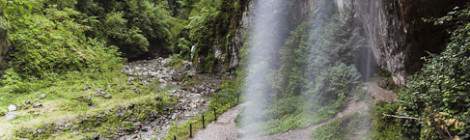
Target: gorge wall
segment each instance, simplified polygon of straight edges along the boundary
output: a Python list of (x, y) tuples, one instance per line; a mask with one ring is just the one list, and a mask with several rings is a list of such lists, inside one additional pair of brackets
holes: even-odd
[[(339, 9), (346, 14), (354, 14), (352, 23), (362, 27), (365, 33), (370, 39), (370, 44), (378, 66), (383, 70), (390, 72), (396, 85), (404, 85), (408, 75), (412, 74), (420, 69), (423, 63), (421, 58), (428, 55), (428, 53), (439, 53), (443, 50), (448, 34), (445, 30), (445, 27), (436, 26), (431, 22), (425, 22), (425, 19), (429, 19), (441, 17), (445, 15), (455, 7), (463, 4), (464, 0), (362, 0), (336, 0)], [(310, 15), (313, 11), (312, 7), (316, 0), (296, 0), (289, 3), (291, 10), (287, 11), (289, 19), (290, 26), (294, 27), (304, 21), (309, 20)], [(238, 52), (232, 50), (238, 50), (242, 44), (241, 34), (239, 34), (232, 42), (231, 48), (232, 52)], [(231, 62), (229, 66), (233, 67), (238, 65), (238, 61), (232, 60), (239, 60), (239, 55), (235, 53), (231, 53), (230, 58)], [(248, 25), (250, 18), (239, 18), (241, 23), (236, 25)], [(238, 28), (237, 33), (242, 33), (248, 28)], [(248, 6), (243, 15), (247, 15), (252, 7)], [(245, 3), (250, 6), (251, 1)]]
[(358, 20), (362, 21), (367, 33), (371, 39), (374, 53), (378, 64), (383, 70), (387, 70), (392, 74), (394, 82), (399, 85), (404, 85), (407, 75), (411, 74), (419, 70), (422, 65), (421, 58), (427, 55), (427, 52), (433, 53), (437, 53), (441, 52), (445, 45), (446, 38), (448, 38), (444, 28), (435, 25), (431, 22), (425, 22), (424, 19), (430, 19), (443, 16), (454, 7), (462, 3), (464, 1), (438, 0), (353, 0), (351, 6)]

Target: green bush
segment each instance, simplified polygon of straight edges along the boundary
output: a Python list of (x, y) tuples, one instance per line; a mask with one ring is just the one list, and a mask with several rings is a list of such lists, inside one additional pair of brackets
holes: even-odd
[(10, 26), (8, 27), (9, 34), (8, 39), (12, 45), (13, 49), (9, 54), (11, 58), (10, 66), (21, 74), (30, 78), (44, 78), (50, 76), (55, 73), (60, 73), (68, 71), (80, 71), (85, 70), (98, 71), (104, 71), (116, 68), (121, 61), (118, 57), (117, 51), (111, 47), (106, 47), (104, 43), (96, 39), (86, 37), (84, 33), (86, 30), (86, 26), (77, 23), (75, 19), (81, 13), (69, 8), (62, 9), (42, 7), (44, 4), (37, 1), (13, 1), (13, 3), (6, 4), (5, 14)]
[[(384, 116), (384, 114), (389, 115), (399, 115), (395, 113), (398, 108), (399, 108), (399, 104), (395, 103), (378, 103), (374, 108), (372, 116), (372, 131), (371, 135), (372, 139), (377, 140), (400, 140), (405, 139), (402, 132), (403, 129), (402, 124), (402, 120), (390, 117)], [(409, 120), (407, 121), (411, 121), (413, 120)]]
[(419, 118), (420, 121), (407, 123), (404, 132), (413, 139), (421, 139), (425, 140), (434, 139), (450, 139), (458, 137), (465, 139), (470, 138), (470, 124), (469, 119), (470, 111), (468, 109), (470, 102), (470, 72), (470, 23), (468, 22), (470, 18), (470, 8), (466, 8), (449, 13), (449, 15), (438, 20), (440, 24), (450, 25), (452, 30), (452, 35), (445, 51), (441, 54), (425, 59), (426, 62), (421, 72), (411, 78), (405, 90), (400, 95), (400, 100), (402, 100), (401, 107), (398, 111), (401, 115)]
[(340, 64), (325, 71), (328, 71), (323, 75), (318, 76), (317, 86), (313, 89), (316, 94), (313, 96), (318, 97), (316, 102), (318, 102), (320, 106), (326, 106), (330, 105), (335, 104), (342, 106), (346, 101), (347, 97), (352, 97), (354, 92), (360, 83), (360, 78), (359, 74), (356, 69), (352, 66), (347, 66), (344, 64)]
[(164, 3), (160, 1), (142, 0), (130, 0), (126, 1), (112, 0), (105, 1), (93, 0), (78, 0), (76, 6), (78, 11), (82, 12), (83, 23), (92, 29), (86, 31), (89, 36), (101, 38), (105, 39), (108, 44), (117, 46), (124, 55), (129, 58), (134, 58), (159, 50), (169, 50), (173, 36), (171, 30), (172, 26), (170, 22), (173, 18), (168, 11), (168, 9)]

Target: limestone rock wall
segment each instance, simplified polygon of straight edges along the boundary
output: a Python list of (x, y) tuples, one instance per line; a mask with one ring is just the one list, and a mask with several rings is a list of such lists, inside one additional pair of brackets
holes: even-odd
[(392, 73), (393, 78), (396, 84), (401, 85), (405, 84), (407, 76), (419, 70), (422, 65), (422, 57), (427, 55), (427, 52), (438, 53), (444, 48), (447, 35), (443, 28), (433, 25), (433, 23), (424, 22), (424, 18), (440, 17), (446, 14), (450, 10), (464, 1), (446, 0), (349, 0), (353, 3), (352, 7), (358, 20), (362, 22), (367, 33), (370, 38), (374, 53), (380, 67)]

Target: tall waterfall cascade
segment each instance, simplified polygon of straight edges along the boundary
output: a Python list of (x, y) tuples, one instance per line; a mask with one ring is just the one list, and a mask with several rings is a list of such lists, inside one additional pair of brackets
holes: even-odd
[[(319, 115), (324, 113), (328, 108), (332, 108), (331, 112), (340, 112), (356, 94), (360, 94), (362, 82), (368, 81), (374, 74), (377, 64), (373, 51), (373, 47), (376, 43), (373, 37), (375, 24), (366, 21), (370, 15), (360, 15), (362, 11), (357, 11), (357, 3), (353, 0), (317, 0), (306, 2), (311, 4), (300, 8), (291, 6), (301, 1), (265, 0), (255, 0), (253, 4), (252, 19), (249, 34), (249, 45), (246, 69), (247, 73), (244, 95), (245, 102), (243, 105), (244, 109), (241, 115), (241, 129), (242, 139), (257, 139), (266, 134), (266, 129), (280, 116), (270, 115), (279, 111), (279, 102), (285, 102), (283, 98), (298, 97), (293, 104), (298, 104), (299, 118), (308, 122), (315, 122)], [(301, 38), (305, 43), (290, 46), (293, 32), (303, 33)], [(284, 80), (296, 75), (288, 73), (296, 70), (298, 75), (303, 80), (293, 81)], [(292, 25), (292, 21), (299, 20), (294, 16), (305, 17), (299, 25)], [(336, 79), (344, 82), (344, 86), (336, 85)], [(296, 50), (299, 46), (304, 46), (302, 51)], [(308, 15), (288, 15), (302, 13)], [(288, 31), (282, 29), (293, 29)], [(300, 31), (300, 27), (305, 28)], [(365, 128), (369, 124), (364, 124)]]

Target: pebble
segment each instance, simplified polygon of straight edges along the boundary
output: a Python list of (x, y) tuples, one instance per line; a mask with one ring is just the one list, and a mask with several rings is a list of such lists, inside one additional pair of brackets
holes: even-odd
[(15, 105), (9, 105), (8, 108), (9, 113), (10, 112), (17, 111), (17, 106)]
[(43, 105), (39, 103), (34, 103), (33, 106), (33, 108), (39, 108), (43, 107)]

